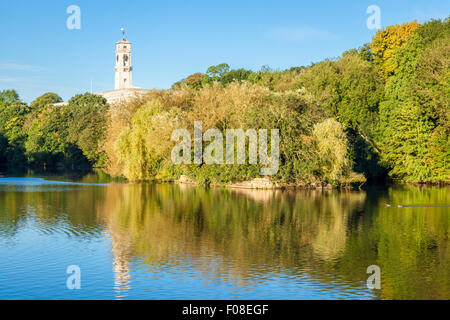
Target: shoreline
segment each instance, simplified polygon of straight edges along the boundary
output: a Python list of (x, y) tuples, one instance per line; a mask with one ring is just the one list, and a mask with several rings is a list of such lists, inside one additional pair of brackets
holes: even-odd
[[(161, 184), (165, 183), (182, 184), (196, 186), (203, 186), (218, 188), (232, 189), (255, 190), (323, 190), (360, 189), (367, 184), (378, 183), (374, 181), (361, 183), (349, 183), (336, 186), (323, 182), (310, 182), (301, 184), (289, 183), (283, 183), (271, 181), (269, 177), (255, 178), (244, 181), (236, 182), (229, 184), (212, 183), (205, 185), (198, 184), (196, 181), (184, 175), (175, 180), (165, 180), (157, 179), (132, 181), (120, 176), (114, 176), (109, 174), (101, 168), (93, 168), (90, 170), (48, 170), (37, 170), (35, 174), (39, 175), (52, 174), (73, 174), (78, 175), (81, 173), (93, 172), (92, 169), (96, 169), (107, 175), (113, 180), (120, 179), (127, 183), (157, 183)], [(450, 181), (428, 182), (423, 182), (405, 181), (393, 179), (388, 179), (383, 184), (410, 185), (424, 187), (446, 187), (450, 186)], [(8, 174), (8, 170), (0, 171), (0, 178), (7, 178), (13, 176)], [(16, 177), (18, 173), (13, 171), (15, 174)], [(29, 167), (28, 170), (34, 170)]]

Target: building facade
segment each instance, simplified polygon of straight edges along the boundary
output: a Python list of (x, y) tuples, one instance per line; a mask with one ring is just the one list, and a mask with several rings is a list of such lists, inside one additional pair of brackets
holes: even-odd
[[(142, 89), (133, 86), (133, 79), (132, 75), (133, 71), (132, 62), (132, 43), (123, 37), (121, 40), (116, 43), (115, 60), (115, 79), (114, 90), (94, 93), (97, 95), (104, 97), (110, 105), (114, 104), (125, 103), (131, 99), (142, 97), (151, 90)], [(68, 104), (66, 102), (58, 103), (55, 106)]]
[(131, 42), (130, 42), (124, 38), (116, 43), (116, 53), (115, 76), (115, 90), (126, 89), (133, 88), (132, 81), (132, 70), (133, 72), (131, 61), (131, 52), (132, 54), (131, 46)]

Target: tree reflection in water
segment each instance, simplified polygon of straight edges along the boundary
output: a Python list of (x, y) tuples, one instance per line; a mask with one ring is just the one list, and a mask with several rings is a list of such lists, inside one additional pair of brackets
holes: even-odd
[[(63, 185), (59, 186), (0, 186), (0, 240), (12, 239), (32, 221), (40, 233), (50, 236), (54, 234), (63, 234), (70, 238), (83, 239), (111, 239), (112, 268), (114, 273), (114, 287), (117, 298), (126, 298), (137, 283), (133, 281), (134, 262), (143, 264), (149, 275), (161, 270), (187, 277), (195, 273), (207, 282), (214, 284), (226, 283), (244, 291), (268, 280), (281, 279), (288, 281), (301, 290), (303, 284), (311, 282), (323, 288), (357, 293), (366, 290), (367, 266), (379, 265), (382, 273), (381, 290), (372, 292), (373, 298), (392, 299), (450, 299), (450, 253), (449, 238), (450, 222), (448, 207), (435, 207), (448, 205), (448, 188), (423, 188), (407, 186), (360, 191), (276, 191), (205, 189), (185, 185), (125, 184), (111, 184), (106, 186)], [(416, 205), (419, 207), (386, 207), (386, 203), (393, 204)]]
[(123, 252), (130, 252), (146, 262), (150, 268), (169, 268), (177, 270), (177, 264), (188, 261), (209, 280), (224, 279), (240, 286), (251, 285), (257, 274), (258, 282), (280, 273), (291, 277), (293, 282), (312, 277), (331, 286), (341, 286), (358, 290), (365, 286), (367, 266), (375, 264), (382, 268), (382, 288), (376, 296), (383, 299), (434, 298), (449, 298), (449, 249), (448, 242), (449, 220), (445, 208), (386, 208), (385, 202), (418, 204), (444, 203), (447, 190), (434, 188), (423, 189), (411, 187), (394, 188), (383, 192), (371, 189), (367, 192), (339, 191), (275, 191), (204, 189), (181, 185), (164, 185), (132, 184), (108, 186), (104, 201), (98, 211), (105, 220), (111, 233), (117, 235), (124, 235), (124, 239), (113, 237), (115, 247), (122, 242), (128, 249)]

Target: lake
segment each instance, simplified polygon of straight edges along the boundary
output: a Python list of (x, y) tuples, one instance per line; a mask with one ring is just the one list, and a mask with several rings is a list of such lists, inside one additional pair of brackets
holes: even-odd
[[(90, 175), (77, 179), (55, 176), (42, 177), (0, 178), (0, 299), (450, 299), (450, 188), (405, 186), (369, 187), (361, 191), (281, 191), (208, 189), (184, 185), (160, 184), (130, 184), (111, 181), (104, 177)], [(369, 289), (367, 268), (373, 265), (380, 266), (381, 289)], [(69, 266), (79, 266), (81, 290), (69, 290), (67, 284)]]

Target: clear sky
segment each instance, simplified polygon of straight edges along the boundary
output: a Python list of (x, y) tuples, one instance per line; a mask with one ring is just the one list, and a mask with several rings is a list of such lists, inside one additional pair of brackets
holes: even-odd
[[(127, 0), (121, 1), (107, 0), (17, 0), (11, 1), (1, 0), (0, 17), (0, 89), (16, 89), (23, 100), (29, 102), (46, 92), (56, 92), (66, 100), (76, 94), (90, 91), (92, 79), (94, 92), (112, 90), (114, 85), (114, 74), (115, 42), (121, 39), (120, 27), (125, 26), (127, 33), (126, 37), (133, 43), (133, 85), (143, 88), (168, 88), (175, 82), (195, 72), (205, 72), (208, 66), (226, 62), (233, 68), (244, 68), (257, 70), (265, 64), (274, 69), (284, 69), (339, 56), (343, 51), (360, 46), (370, 41), (375, 31), (367, 29), (366, 22), (369, 16), (366, 11), (369, 5), (378, 5), (381, 10), (381, 25), (386, 26), (416, 20), (423, 22), (433, 18), (446, 18), (450, 13), (450, 1), (446, 0), (354, 0), (348, 1), (324, 0), (308, 1), (260, 0), (256, 1), (238, 0), (214, 1)], [(69, 30), (66, 26), (66, 21), (70, 15), (65, 12), (70, 5), (78, 5), (81, 10), (81, 30)]]

